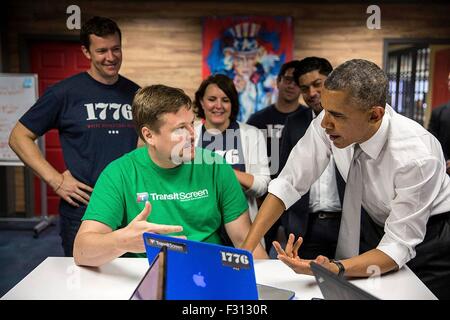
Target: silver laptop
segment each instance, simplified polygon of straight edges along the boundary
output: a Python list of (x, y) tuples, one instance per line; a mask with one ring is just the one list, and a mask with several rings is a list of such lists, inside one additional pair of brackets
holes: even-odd
[(258, 300), (290, 300), (294, 298), (295, 294), (295, 292), (290, 290), (283, 289), (270, 286), (267, 285), (257, 284), (258, 298), (259, 296)]
[(129, 300), (165, 300), (166, 277), (167, 269), (167, 247), (162, 247), (152, 262), (152, 263), (147, 271), (134, 291)]
[(322, 294), (326, 300), (379, 300), (379, 299), (358, 287), (351, 283), (343, 277), (340, 277), (315, 262), (311, 262), (310, 266), (313, 273), (315, 277)]

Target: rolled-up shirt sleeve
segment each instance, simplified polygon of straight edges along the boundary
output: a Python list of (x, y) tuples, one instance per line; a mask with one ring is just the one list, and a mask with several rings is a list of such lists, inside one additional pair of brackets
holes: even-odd
[(293, 148), (283, 169), (277, 178), (271, 181), (268, 188), (269, 193), (273, 194), (282, 201), (287, 209), (300, 199), (310, 188), (313, 183), (318, 179), (329, 163), (331, 152), (331, 143), (323, 129), (320, 125), (324, 114), (323, 110), (320, 115), (312, 121), (305, 134)]
[(442, 182), (441, 175), (435, 173), (443, 170), (441, 161), (437, 158), (429, 157), (415, 160), (398, 172), (394, 178), (396, 196), (391, 203), (391, 211), (385, 222), (384, 229), (385, 233), (377, 248), (386, 254), (394, 260), (400, 268), (409, 261), (415, 257), (416, 253), (415, 249), (425, 238), (427, 222), (430, 217), (433, 203), (441, 189)]
[(252, 186), (244, 192), (248, 195), (255, 197), (262, 197), (267, 191), (268, 185), (270, 181), (270, 172), (268, 164), (267, 147), (263, 133), (255, 127), (248, 128), (245, 136), (249, 151), (248, 160), (246, 163), (246, 171), (254, 176), (254, 180)]

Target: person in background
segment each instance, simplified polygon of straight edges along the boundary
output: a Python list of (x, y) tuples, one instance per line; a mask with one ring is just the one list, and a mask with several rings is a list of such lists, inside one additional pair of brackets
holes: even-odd
[[(272, 104), (250, 116), (247, 123), (260, 129), (264, 132), (266, 138), (267, 152), (267, 156), (269, 160), (269, 164), (271, 179), (273, 179), (277, 176), (281, 169), (279, 160), (280, 152), (280, 140), (283, 128), (287, 117), (295, 112), (301, 106), (299, 103), (300, 89), (294, 77), (294, 71), (298, 65), (299, 60), (293, 60), (282, 65), (278, 74), (277, 79), (278, 96), (276, 103)], [(265, 235), (265, 243), (267, 252), (270, 252), (272, 245), (272, 241), (279, 238), (283, 233), (278, 230), (282, 222), (278, 220)], [(258, 201), (260, 205), (266, 195), (265, 194)]]
[[(287, 238), (291, 232), (297, 238), (302, 235), (303, 241), (300, 254), (303, 258), (310, 259), (314, 258), (321, 254), (331, 257), (335, 256), (336, 245), (338, 236), (342, 207), (341, 203), (344, 193), (345, 183), (336, 167), (332, 155), (327, 167), (318, 180), (312, 184), (311, 189), (307, 192), (282, 215), (281, 222)], [(295, 112), (287, 117), (282, 134), (281, 143), (280, 168), (283, 168), (287, 161), (291, 151), (297, 143), (305, 134), (312, 120), (318, 116), (322, 110), (321, 95), (324, 83), (332, 69), (331, 65), (328, 60), (318, 57), (307, 57), (299, 62), (294, 72), (294, 77), (299, 86), (303, 99), (309, 108), (301, 107)]]
[(195, 93), (195, 104), (197, 115), (203, 122), (197, 122), (195, 129), (196, 133), (196, 145), (215, 152), (222, 156), (233, 168), (234, 173), (246, 195), (249, 206), (249, 212), (252, 222), (258, 211), (256, 198), (265, 194), (270, 180), (266, 146), (263, 134), (257, 128), (244, 123), (237, 122), (236, 118), (239, 111), (239, 104), (238, 95), (232, 80), (224, 75), (219, 74), (206, 78)]
[[(83, 25), (80, 32), (81, 50), (90, 62), (90, 69), (66, 79), (50, 87), (38, 100), (19, 120), (10, 134), (9, 145), (22, 161), (44, 180), (61, 199), (59, 208), (60, 218), (60, 234), (65, 255), (72, 256), (74, 239), (90, 199), (90, 195), (100, 173), (112, 161), (137, 147), (138, 139), (132, 121), (131, 104), (135, 93), (139, 89), (139, 85), (118, 74), (122, 63), (121, 32), (115, 21), (102, 17), (93, 17)], [(35, 143), (36, 139), (52, 129), (58, 129), (66, 170), (59, 173), (44, 157)]]
[[(434, 109), (431, 116), (429, 126), (429, 130), (439, 141), (443, 149), (444, 155), (446, 162), (446, 171), (450, 176), (450, 99), (447, 103)], [(448, 85), (448, 89), (450, 93), (450, 72), (449, 72), (447, 81)]]

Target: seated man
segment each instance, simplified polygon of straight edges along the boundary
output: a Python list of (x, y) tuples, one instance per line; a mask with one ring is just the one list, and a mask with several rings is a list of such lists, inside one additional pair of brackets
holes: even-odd
[[(194, 147), (194, 116), (191, 100), (182, 90), (161, 85), (155, 85), (139, 90), (134, 99), (132, 109), (133, 117), (137, 131), (146, 146), (129, 153), (108, 165), (98, 179), (75, 241), (74, 250), (74, 258), (77, 265), (99, 266), (127, 253), (142, 257), (145, 250), (142, 236), (143, 232), (166, 233), (181, 233), (189, 239), (221, 244), (220, 228), (223, 223), (228, 236), (236, 247), (241, 246), (250, 228), (250, 221), (247, 202), (245, 197), (231, 167), (219, 156), (209, 151)], [(255, 258), (267, 258), (265, 251), (259, 244), (255, 250)]]

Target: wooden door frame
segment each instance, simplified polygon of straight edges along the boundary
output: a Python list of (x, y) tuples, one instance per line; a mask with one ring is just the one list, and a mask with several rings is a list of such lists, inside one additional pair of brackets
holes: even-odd
[[(14, 177), (14, 168), (7, 166), (0, 166), (0, 189), (6, 191), (0, 193), (0, 213), (5, 216), (8, 217), (14, 214), (15, 208), (15, 192), (14, 188), (10, 188), (11, 184), (9, 183)], [(9, 73), (9, 62), (7, 38), (7, 10), (8, 6), (9, 5), (5, 4), (6, 10), (2, 10), (0, 13), (0, 54), (1, 58), (0, 63), (0, 73)]]
[[(432, 45), (450, 45), (450, 38), (385, 38), (383, 45), (383, 62), (382, 60), (383, 69), (386, 73), (388, 70), (388, 57), (389, 53), (388, 49), (390, 45), (406, 44), (410, 44), (413, 46), (423, 45), (425, 44), (429, 46)], [(430, 118), (431, 110), (431, 106), (428, 106), (424, 114), (424, 121), (423, 126), (428, 129), (428, 125)], [(430, 88), (429, 86), (429, 90), (433, 90)], [(430, 68), (432, 67), (430, 64)]]
[(69, 42), (73, 43), (80, 42), (79, 36), (65, 35), (38, 34), (19, 34), (19, 57), (20, 73), (31, 73), (30, 57), (29, 52), (30, 54), (30, 49), (32, 44), (37, 42), (54, 41), (60, 41)]
[(423, 44), (432, 45), (443, 45), (450, 44), (450, 38), (385, 38), (383, 42), (383, 55), (382, 66), (384, 71), (387, 71), (388, 68), (387, 64), (388, 58), (389, 51), (388, 53), (388, 48), (390, 45), (405, 44), (419, 45)]

